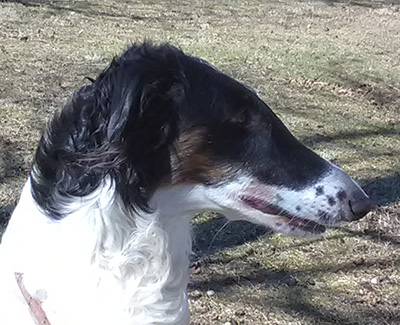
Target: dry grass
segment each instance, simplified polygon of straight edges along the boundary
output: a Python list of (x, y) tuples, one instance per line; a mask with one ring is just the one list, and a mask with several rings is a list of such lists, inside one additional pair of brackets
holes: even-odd
[(331, 231), (325, 238), (302, 240), (273, 235), (258, 227), (242, 223), (225, 225), (221, 218), (213, 216), (199, 216), (195, 221), (197, 262), (190, 287), (193, 324), (396, 324), (400, 323), (400, 79), (400, 6), (393, 1), (195, 1), (79, 1), (22, 0), (0, 2), (0, 126), (0, 218), (5, 225), (28, 171), (33, 152), (46, 118), (70, 96), (73, 90), (85, 84), (84, 76), (94, 76), (130, 42), (151, 39), (157, 42), (169, 41), (190, 53), (208, 60), (223, 71), (255, 88), (299, 138), (323, 156), (337, 163), (357, 179), (380, 205), (379, 209), (357, 224)]

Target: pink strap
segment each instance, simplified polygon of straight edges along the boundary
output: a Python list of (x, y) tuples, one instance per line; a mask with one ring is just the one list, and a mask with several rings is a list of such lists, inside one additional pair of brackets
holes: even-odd
[(33, 298), (28, 292), (25, 287), (23, 283), (23, 274), (19, 273), (15, 273), (15, 277), (22, 294), (30, 309), (31, 313), (35, 319), (38, 325), (50, 325), (50, 323), (44, 311), (41, 306), (40, 302)]

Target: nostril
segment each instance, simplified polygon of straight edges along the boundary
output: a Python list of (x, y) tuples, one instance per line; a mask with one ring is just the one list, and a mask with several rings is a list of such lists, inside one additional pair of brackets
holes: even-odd
[(352, 215), (352, 221), (358, 220), (365, 216), (372, 209), (374, 205), (372, 201), (367, 197), (364, 198), (351, 201), (349, 201), (349, 206), (353, 216)]

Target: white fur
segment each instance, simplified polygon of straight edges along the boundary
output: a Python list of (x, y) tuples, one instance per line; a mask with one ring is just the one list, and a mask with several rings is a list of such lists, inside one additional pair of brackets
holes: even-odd
[[(41, 302), (44, 310), (52, 325), (109, 324), (189, 324), (189, 312), (186, 293), (189, 274), (189, 256), (191, 252), (190, 219), (197, 212), (210, 209), (223, 213), (232, 219), (239, 219), (241, 214), (237, 207), (237, 194), (249, 184), (249, 178), (240, 177), (236, 181), (220, 187), (210, 188), (201, 185), (179, 186), (158, 189), (149, 203), (154, 213), (136, 213), (126, 210), (116, 195), (110, 180), (106, 180), (100, 188), (89, 196), (82, 198), (63, 198), (66, 210), (72, 212), (60, 221), (52, 220), (42, 213), (32, 198), (30, 180), (26, 183), (19, 202), (12, 216), (0, 247), (1, 264), (8, 266), (1, 271), (0, 280), (13, 284), (0, 292), (0, 324), (33, 324), (32, 318), (16, 284), (14, 272), (24, 273), (24, 285), (32, 296)], [(18, 297), (10, 303), (9, 298), (12, 294)], [(24, 321), (17, 320), (23, 314)]]
[[(331, 225), (346, 221), (350, 221), (352, 213), (348, 204), (349, 200), (357, 200), (352, 196), (356, 193), (362, 193), (367, 196), (357, 183), (352, 179), (342, 170), (334, 165), (330, 164), (330, 169), (321, 179), (311, 186), (297, 191), (283, 188), (279, 190), (279, 195), (283, 200), (278, 203), (281, 207), (292, 214), (302, 218), (309, 219), (317, 222), (321, 222), (318, 211), (323, 211), (332, 217), (323, 222)], [(345, 191), (347, 196), (347, 200), (341, 201), (337, 198), (338, 191)], [(323, 188), (323, 194), (316, 196), (316, 190), (317, 186)], [(335, 204), (329, 204), (328, 197), (335, 199)], [(300, 206), (302, 211), (296, 211), (296, 206)]]
[(71, 213), (60, 221), (51, 220), (39, 210), (31, 195), (30, 180), (26, 183), (19, 202), (13, 214), (0, 247), (0, 324), (34, 324), (26, 304), (15, 281), (14, 272), (23, 273), (25, 286), (32, 296), (42, 302), (42, 306), (52, 325), (117, 324), (122, 325), (145, 324), (189, 324), (189, 312), (186, 293), (189, 274), (189, 255), (191, 251), (190, 219), (197, 211), (210, 210), (222, 213), (230, 220), (246, 220), (268, 226), (283, 233), (305, 236), (306, 232), (284, 224), (281, 217), (264, 213), (245, 204), (240, 198), (243, 194), (273, 203), (290, 212), (299, 204), (303, 208), (300, 217), (318, 221), (316, 209), (322, 207), (329, 209), (333, 216), (344, 213), (342, 205), (326, 206), (315, 193), (315, 187), (323, 183), (327, 194), (334, 194), (340, 189), (355, 190), (357, 186), (346, 174), (338, 169), (333, 168), (325, 177), (309, 188), (298, 191), (262, 184), (249, 175), (239, 175), (235, 180), (216, 186), (190, 185), (179, 185), (162, 188), (156, 191), (150, 201), (151, 213), (128, 211), (122, 204), (110, 180), (106, 179), (94, 193), (84, 198), (63, 198), (63, 202)]
[[(93, 196), (80, 200), (81, 208), (60, 221), (52, 221), (40, 212), (32, 198), (29, 180), (25, 186), (19, 203), (11, 219), (3, 240), (0, 251), (1, 265), (7, 265), (7, 270), (2, 267), (1, 280), (7, 283), (15, 283), (14, 272), (23, 273), (25, 286), (31, 295), (42, 302), (42, 306), (52, 324), (186, 324), (190, 321), (186, 295), (186, 287), (188, 279), (188, 255), (190, 251), (190, 216), (165, 214), (161, 215), (158, 208), (151, 214), (136, 214), (126, 211), (115, 196), (113, 187), (107, 181)], [(30, 324), (25, 303), (21, 298), (11, 306), (9, 299), (11, 294), (19, 296), (19, 289), (15, 284), (0, 292), (0, 324)], [(16, 317), (21, 316), (21, 310), (25, 311), (25, 321), (21, 323)], [(162, 204), (171, 204), (171, 200), (164, 198)], [(157, 194), (162, 198), (169, 194)]]

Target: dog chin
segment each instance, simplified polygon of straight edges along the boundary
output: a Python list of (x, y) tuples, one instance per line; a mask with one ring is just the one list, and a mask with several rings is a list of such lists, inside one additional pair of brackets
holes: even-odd
[(289, 218), (284, 216), (276, 215), (271, 215), (265, 214), (263, 215), (259, 215), (255, 218), (253, 217), (249, 218), (251, 222), (254, 222), (261, 225), (271, 228), (274, 232), (294, 237), (318, 237), (324, 235), (327, 229), (327, 227), (310, 220), (294, 217)]
[(250, 221), (272, 228), (276, 232), (295, 237), (313, 237), (323, 235), (326, 231), (326, 226), (312, 220), (296, 216), (289, 213), (283, 209), (275, 205), (269, 203), (264, 200), (255, 197), (247, 196), (242, 196), (240, 199), (247, 212), (246, 214)]
[[(324, 225), (319, 224), (313, 221), (299, 218), (295, 217), (291, 218), (282, 217), (280, 216), (276, 216), (279, 218), (279, 222), (274, 222), (274, 225), (272, 227), (275, 232), (281, 233), (289, 236), (298, 237), (316, 237), (324, 235), (327, 229)], [(285, 218), (287, 220), (281, 220)]]

